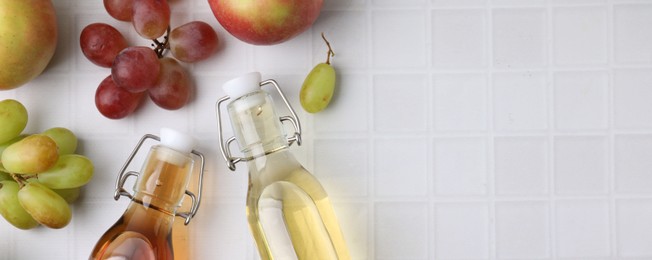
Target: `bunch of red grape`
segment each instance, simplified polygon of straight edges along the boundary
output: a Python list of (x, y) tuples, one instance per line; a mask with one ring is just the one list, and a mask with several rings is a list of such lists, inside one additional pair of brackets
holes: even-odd
[[(80, 47), (85, 56), (94, 64), (111, 69), (111, 74), (100, 83), (95, 94), (95, 104), (100, 113), (111, 120), (123, 118), (134, 112), (147, 94), (157, 106), (170, 110), (176, 110), (188, 103), (193, 89), (193, 83), (187, 70), (179, 61), (191, 63), (206, 59), (216, 53), (219, 42), (216, 32), (210, 25), (201, 21), (192, 21), (170, 30), (170, 7), (167, 0), (104, 0), (104, 6), (109, 15), (120, 21), (131, 22), (137, 33), (142, 37), (152, 41), (152, 48), (145, 46), (130, 46), (124, 36), (114, 27), (105, 23), (91, 23), (82, 30), (80, 37)], [(173, 57), (166, 57), (165, 53), (169, 50)]]

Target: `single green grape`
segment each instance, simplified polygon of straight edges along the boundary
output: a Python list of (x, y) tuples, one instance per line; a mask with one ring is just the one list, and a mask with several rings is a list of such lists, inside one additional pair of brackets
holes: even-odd
[(72, 213), (68, 204), (62, 197), (52, 190), (39, 182), (27, 182), (18, 192), (18, 199), (22, 207), (39, 223), (51, 228), (57, 229), (65, 227), (70, 221), (72, 217)]
[(9, 223), (18, 228), (23, 230), (34, 228), (40, 224), (19, 204), (18, 193), (20, 188), (17, 182), (9, 180), (0, 181), (0, 213)]
[(47, 170), (42, 172), (37, 175), (39, 182), (52, 189), (65, 189), (81, 187), (89, 182), (93, 176), (94, 168), (93, 164), (90, 159), (84, 156), (76, 154), (67, 154), (59, 157), (55, 165)]
[(2, 153), (0, 160), (7, 171), (17, 174), (36, 174), (45, 171), (54, 165), (59, 157), (56, 143), (49, 137), (45, 135), (33, 134), (8, 146)]
[(15, 100), (11, 99), (7, 99), (0, 102), (0, 143), (4, 143), (14, 138), (20, 134), (25, 128), (27, 124), (28, 118), (28, 114), (26, 108), (19, 102)]
[(313, 68), (303, 82), (300, 92), (300, 102), (305, 111), (312, 113), (316, 113), (326, 108), (329, 104), (334, 93), (336, 80), (336, 73), (334, 69), (330, 64), (330, 57), (334, 55), (329, 43), (322, 32), (322, 36), (328, 47), (328, 54), (326, 62), (320, 63)]
[(59, 154), (62, 155), (67, 154), (71, 154), (75, 153), (78, 144), (78, 140), (75, 134), (70, 130), (66, 128), (60, 127), (55, 127), (46, 130), (40, 134), (48, 136), (54, 140), (59, 150)]
[(80, 197), (81, 191), (81, 187), (76, 187), (78, 188), (62, 189), (51, 189), (63, 198), (66, 202), (70, 204), (74, 202)]

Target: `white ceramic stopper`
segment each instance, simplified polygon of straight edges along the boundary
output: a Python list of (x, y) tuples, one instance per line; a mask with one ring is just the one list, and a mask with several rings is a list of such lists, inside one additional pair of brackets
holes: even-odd
[(242, 96), (260, 89), (261, 75), (259, 72), (252, 72), (233, 79), (223, 84), (223, 89), (228, 96), (233, 100), (234, 100)]
[(184, 154), (190, 154), (194, 147), (196, 142), (195, 142), (194, 138), (184, 133), (175, 130), (170, 128), (162, 128), (160, 134), (160, 139), (161, 144), (177, 151)]

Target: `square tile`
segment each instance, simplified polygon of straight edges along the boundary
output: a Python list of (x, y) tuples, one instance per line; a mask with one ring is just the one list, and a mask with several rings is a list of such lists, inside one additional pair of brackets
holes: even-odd
[(496, 130), (501, 131), (536, 130), (543, 130), (547, 128), (547, 112), (546, 97), (547, 93), (546, 89), (546, 77), (543, 73), (529, 72), (521, 72), (517, 73), (498, 73), (493, 76), (493, 86), (494, 126)]
[(330, 196), (334, 197), (353, 196), (361, 197), (367, 195), (368, 169), (367, 163), (368, 157), (368, 147), (366, 139), (318, 139), (314, 141), (314, 171), (311, 171), (319, 180)]
[(483, 131), (487, 129), (488, 108), (487, 87), (486, 76), (482, 74), (435, 74), (433, 77), (433, 85), (434, 97), (433, 101), (434, 113), (434, 128), (438, 131)]
[[(139, 137), (135, 138), (126, 137), (122, 138), (114, 137), (116, 138), (82, 138), (80, 143), (83, 147), (83, 154), (93, 162), (95, 171), (92, 179), (84, 188), (84, 190), (93, 191), (84, 193), (85, 198), (91, 200), (108, 200), (113, 201), (113, 196), (115, 189), (115, 184), (122, 166), (127, 160), (129, 154), (134, 148), (139, 140)], [(129, 165), (128, 170), (140, 172), (146, 154), (148, 150), (140, 150), (145, 152), (138, 153), (139, 157), (135, 158)], [(133, 183), (138, 178), (130, 177), (124, 188), (131, 193), (133, 192)], [(106, 160), (106, 158), (114, 158), (119, 154), (120, 161)], [(153, 142), (149, 142), (141, 149), (148, 149), (147, 145)], [(98, 147), (102, 147), (102, 149), (95, 149)], [(126, 197), (121, 200), (128, 200)]]
[(487, 146), (485, 138), (437, 138), (434, 142), (434, 171), (435, 193), (441, 195), (483, 195), (487, 193), (488, 178), (487, 175)]
[(605, 6), (583, 6), (581, 7), (561, 7), (553, 9), (553, 55), (556, 65), (582, 65), (603, 64), (607, 63), (608, 48), (607, 25), (607, 11)]
[(486, 17), (486, 12), (482, 9), (456, 9), (454, 10), (434, 10), (432, 14), (432, 37), (433, 67), (440, 69), (475, 68), (481, 68), (486, 67), (487, 63), (486, 44), (487, 46)]
[(648, 135), (620, 135), (615, 138), (614, 150), (615, 178), (615, 188), (618, 193), (652, 193), (652, 176), (650, 173), (652, 170), (652, 159), (652, 136)]
[(574, 136), (572, 137), (556, 137), (554, 145), (554, 169), (555, 191), (558, 194), (572, 194), (576, 195), (585, 194), (603, 194), (607, 192), (608, 156), (609, 152), (607, 139), (602, 137)]
[[(217, 139), (217, 111), (216, 109), (217, 101), (226, 95), (221, 86), (226, 82), (232, 79), (232, 77), (224, 77), (205, 75), (195, 75), (195, 79), (196, 92), (192, 100), (193, 108), (191, 111), (192, 121), (192, 128), (194, 132), (204, 134), (208, 133), (214, 135)], [(222, 125), (225, 140), (231, 136), (233, 136), (233, 133), (229, 117), (227, 111), (227, 105), (233, 100), (229, 100), (222, 103), (220, 109), (222, 113)]]
[(427, 126), (428, 94), (427, 87), (428, 81), (425, 75), (419, 74), (384, 74), (374, 76), (374, 94), (374, 108), (373, 112), (374, 116), (374, 123), (376, 131), (413, 132), (421, 132), (425, 131)]
[(492, 0), (492, 4), (500, 6), (500, 5), (509, 6), (528, 6), (545, 5), (546, 1), (547, 0)]
[(488, 206), (482, 203), (461, 203), (459, 204), (449, 203), (435, 205), (435, 239), (434, 244), (435, 256), (439, 259), (489, 259), (489, 225)]
[(652, 113), (648, 113), (652, 110), (652, 102), (648, 102), (652, 97), (652, 88), (648, 87), (652, 84), (652, 70), (648, 69), (624, 69), (620, 70), (615, 70), (613, 79), (614, 119), (615, 127), (619, 129), (652, 129)]
[(431, 0), (432, 2), (432, 6), (437, 7), (457, 7), (480, 6), (484, 6), (487, 4), (487, 0)]
[(426, 36), (425, 32), (426, 24), (426, 19), (424, 11), (410, 10), (377, 10), (372, 12), (372, 59), (374, 67), (383, 69), (394, 68), (425, 68), (427, 64)]
[[(378, 259), (394, 259), (398, 258), (419, 259), (426, 259), (428, 256), (428, 226), (428, 209), (426, 204), (416, 203), (380, 203), (375, 206), (375, 222), (374, 229), (376, 238), (374, 244), (375, 257)], [(412, 241), (406, 244), (405, 241)], [(397, 230), (397, 226), (402, 227)]]
[(554, 106), (555, 128), (559, 130), (602, 129), (606, 129), (608, 122), (608, 85), (609, 79), (608, 72), (602, 71), (588, 71), (586, 72), (558, 72), (554, 74)]
[(425, 7), (426, 1), (429, 1), (427, 0), (408, 0), (399, 2), (391, 0), (371, 0), (372, 3), (377, 6), (388, 7), (407, 7), (405, 6), (414, 7)]
[(627, 200), (617, 200), (616, 211), (617, 248), (618, 256), (623, 257), (642, 257), (647, 258), (652, 257), (652, 247), (649, 246), (652, 244), (652, 200), (648, 199), (635, 199)]
[(248, 244), (246, 238), (251, 237), (248, 227), (246, 214), (243, 203), (214, 203), (202, 203), (201, 209), (193, 220), (187, 227), (191, 229), (195, 239), (191, 242), (195, 248), (211, 248), (211, 250), (190, 250), (195, 259), (245, 259), (246, 253), (246, 248)]
[[(71, 90), (71, 83), (68, 77), (60, 74), (41, 74), (22, 87), (15, 98), (25, 106), (28, 112), (28, 124), (23, 132), (28, 133), (39, 133), (49, 128), (58, 126), (73, 129), (73, 123), (71, 119), (77, 112), (71, 104), (71, 98), (75, 95)], [(90, 96), (79, 97), (94, 101), (94, 95)], [(46, 87), (39, 87), (40, 84), (47, 85), (52, 84)], [(92, 109), (96, 109), (94, 103)], [(50, 83), (56, 82), (55, 85)]]
[(427, 141), (423, 138), (393, 138), (377, 140), (374, 149), (374, 179), (376, 196), (382, 197), (401, 196), (408, 196), (425, 197), (428, 193), (427, 155), (428, 153)]
[(546, 258), (550, 256), (549, 214), (549, 207), (547, 202), (498, 202), (496, 205), (496, 245), (497, 257), (500, 259), (536, 259)]
[(370, 82), (365, 75), (339, 73), (337, 77), (335, 92), (328, 107), (320, 112), (311, 115), (314, 126), (313, 130), (317, 133), (350, 133), (354, 132), (358, 133), (367, 131), (369, 128), (369, 98), (371, 86)]
[(601, 4), (606, 2), (608, 0), (552, 0), (552, 3), (555, 4), (563, 5), (584, 4)]
[(71, 70), (73, 62), (68, 58), (75, 56), (76, 52), (83, 56), (83, 55), (79, 46), (79, 34), (74, 34), (75, 30), (74, 31), (75, 25), (74, 24), (75, 18), (72, 13), (60, 12), (59, 9), (55, 9), (57, 12), (57, 42), (55, 51), (44, 72), (68, 72)]
[[(269, 73), (283, 73), (301, 71), (306, 71), (306, 73), (314, 66), (310, 59), (310, 40), (311, 36), (308, 30), (280, 44), (270, 45), (258, 45), (252, 46), (254, 57), (253, 61), (254, 65), (253, 69), (256, 71), (261, 71)], [(289, 53), (293, 53), (295, 55), (286, 55)]]
[(646, 3), (644, 4), (630, 4), (614, 5), (613, 10), (613, 35), (614, 53), (615, 61), (619, 63), (646, 64), (652, 63), (652, 31), (648, 30), (648, 25), (652, 23), (652, 4)]
[(548, 176), (547, 140), (542, 137), (497, 137), (494, 142), (495, 192), (499, 195), (542, 195), (548, 192), (547, 182)]
[(493, 63), (496, 68), (501, 68), (505, 69), (514, 68), (538, 68), (546, 65), (546, 41), (548, 40), (546, 36), (546, 20), (545, 18), (546, 10), (542, 8), (527, 8), (522, 9), (493, 9)]
[(190, 122), (190, 117), (191, 113), (190, 109), (191, 105), (187, 104), (183, 107), (177, 110), (169, 110), (163, 109), (155, 104), (148, 96), (144, 97), (141, 105), (134, 114), (134, 127), (136, 132), (143, 133), (158, 133), (161, 128), (166, 127), (170, 127), (171, 122), (175, 122), (176, 126), (175, 129), (184, 132), (190, 132), (188, 126)]
[(326, 61), (327, 57), (328, 48), (321, 36), (323, 32), (325, 37), (330, 43), (335, 56), (330, 58), (331, 64), (338, 72), (347, 71), (351, 69), (359, 69), (368, 67), (368, 52), (369, 40), (367, 27), (368, 21), (368, 16), (366, 12), (362, 11), (321, 11), (319, 21), (312, 26), (312, 63), (315, 65)]
[(556, 228), (557, 253), (559, 257), (563, 257), (567, 258), (572, 257), (578, 258), (601, 257), (611, 257), (609, 209), (608, 201), (604, 200), (571, 200), (569, 201), (558, 201), (556, 208), (555, 224)]

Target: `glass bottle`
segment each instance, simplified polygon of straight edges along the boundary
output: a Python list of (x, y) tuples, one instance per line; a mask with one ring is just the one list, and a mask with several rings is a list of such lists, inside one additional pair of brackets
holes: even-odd
[[(301, 144), (300, 124), (294, 111), (287, 101), (276, 82), (272, 80), (261, 81), (260, 73), (254, 72), (232, 80), (223, 85), (227, 96), (217, 102), (218, 130), (221, 150), (229, 168), (235, 171), (235, 164), (245, 160), (249, 171), (249, 182), (246, 205), (248, 223), (262, 259), (351, 259), (332, 206), (327, 194), (317, 179), (304, 168), (294, 157), (287, 148), (293, 143)], [(276, 114), (271, 96), (260, 87), (269, 84), (274, 85), (293, 116), (280, 117)], [(222, 136), (222, 129), (220, 104), (229, 99), (233, 100), (226, 106), (235, 135), (224, 142)], [(289, 121), (296, 128), (293, 137), (286, 138), (281, 122)], [(239, 143), (243, 157), (237, 158), (232, 157), (229, 146), (234, 140)]]
[[(172, 241), (172, 228), (176, 216), (184, 218), (187, 225), (197, 212), (201, 199), (201, 189), (203, 177), (204, 159), (203, 155), (193, 149), (194, 141), (191, 137), (168, 128), (162, 128), (160, 137), (148, 134), (142, 137), (122, 168), (116, 182), (115, 199), (125, 196), (131, 199), (127, 209), (117, 222), (104, 233), (95, 246), (89, 258), (93, 260), (107, 259), (112, 260), (163, 260), (174, 259), (174, 253)], [(151, 147), (140, 173), (132, 171), (125, 172), (135, 155), (147, 138), (157, 140), (161, 143)], [(192, 154), (200, 158), (199, 180), (199, 197), (187, 190), (190, 177), (194, 171), (195, 163)], [(193, 204), (188, 212), (177, 212), (183, 198), (184, 194), (189, 196)], [(133, 195), (126, 191), (123, 187), (126, 181), (131, 176), (138, 177), (135, 182)], [(184, 251), (188, 249), (179, 248)]]

